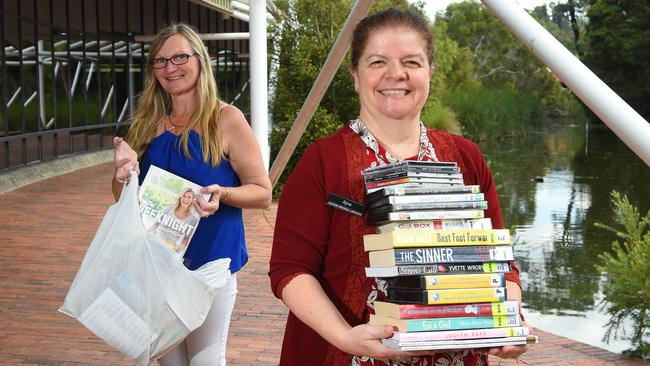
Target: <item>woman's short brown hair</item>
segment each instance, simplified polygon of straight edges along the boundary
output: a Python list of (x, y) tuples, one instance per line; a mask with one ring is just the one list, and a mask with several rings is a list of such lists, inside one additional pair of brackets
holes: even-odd
[(426, 43), (426, 54), (429, 64), (433, 64), (434, 52), (433, 37), (427, 21), (420, 15), (410, 10), (403, 10), (392, 7), (369, 16), (360, 21), (355, 28), (353, 33), (351, 47), (351, 67), (353, 70), (357, 68), (359, 60), (366, 46), (369, 37), (371, 33), (384, 28), (407, 28), (416, 31)]

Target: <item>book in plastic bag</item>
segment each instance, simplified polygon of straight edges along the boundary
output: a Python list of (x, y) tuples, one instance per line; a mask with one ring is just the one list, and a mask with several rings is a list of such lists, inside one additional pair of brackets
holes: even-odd
[[(109, 207), (85, 255), (60, 311), (75, 318), (109, 345), (143, 365), (163, 355), (204, 322), (217, 290), (225, 285), (230, 275), (229, 267), (230, 259), (226, 258), (207, 263), (195, 271), (191, 271), (184, 267), (177, 254), (154, 241), (143, 225), (140, 216), (137, 184), (132, 183), (124, 187), (118, 202)], [(133, 171), (131, 182), (137, 182), (137, 177)]]
[(201, 186), (156, 166), (151, 165), (144, 179), (139, 191), (141, 218), (146, 229), (154, 234), (159, 243), (170, 248), (182, 257), (186, 251), (200, 219), (200, 215), (194, 208), (193, 203), (200, 194), (207, 202), (211, 195), (200, 193)]

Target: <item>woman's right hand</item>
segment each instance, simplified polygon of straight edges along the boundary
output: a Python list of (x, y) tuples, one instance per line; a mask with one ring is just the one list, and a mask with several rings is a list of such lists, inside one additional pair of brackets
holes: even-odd
[(413, 351), (409, 352), (399, 351), (381, 344), (380, 340), (386, 338), (390, 338), (394, 332), (393, 327), (386, 325), (378, 325), (362, 324), (351, 328), (345, 334), (341, 334), (336, 346), (341, 350), (349, 354), (371, 357), (378, 360), (403, 360), (409, 357), (420, 356), (430, 354), (433, 351)]
[(131, 178), (131, 170), (135, 170), (139, 176), (138, 156), (136, 152), (130, 147), (126, 141), (119, 137), (114, 137), (113, 141), (114, 147), (115, 178), (121, 181)]

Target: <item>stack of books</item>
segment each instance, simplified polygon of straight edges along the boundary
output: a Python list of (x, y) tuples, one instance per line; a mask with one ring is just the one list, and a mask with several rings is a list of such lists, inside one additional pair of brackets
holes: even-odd
[(366, 268), (366, 276), (386, 279), (387, 300), (375, 302), (375, 314), (371, 314), (370, 325), (388, 324), (398, 328), (393, 337), (381, 341), (388, 346), (402, 350), (438, 350), (491, 347), (537, 343), (537, 338), (531, 335), (528, 328), (522, 326), (518, 301), (506, 301), (505, 273), (511, 271), (510, 264), (514, 257), (510, 234), (507, 229), (493, 229), (490, 218), (483, 218), (487, 204), (479, 186), (463, 184), (462, 176), (456, 163), (401, 161), (395, 163), (367, 169), (363, 171), (367, 190), (366, 201), (369, 223), (378, 224), (378, 233), (364, 236), (364, 248), (369, 254), (370, 267)]

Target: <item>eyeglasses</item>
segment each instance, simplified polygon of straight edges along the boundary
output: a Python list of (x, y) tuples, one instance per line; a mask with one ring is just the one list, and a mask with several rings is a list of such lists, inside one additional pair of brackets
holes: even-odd
[(157, 69), (166, 68), (168, 61), (175, 65), (181, 65), (187, 63), (190, 57), (195, 56), (199, 54), (195, 53), (191, 55), (185, 54), (178, 54), (173, 56), (169, 58), (160, 57), (156, 58), (152, 61), (152, 68)]

